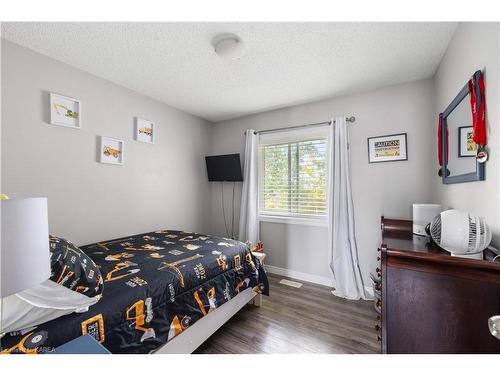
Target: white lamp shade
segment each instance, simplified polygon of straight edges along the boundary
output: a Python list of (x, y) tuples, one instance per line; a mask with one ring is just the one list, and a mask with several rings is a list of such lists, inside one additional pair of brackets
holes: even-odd
[(0, 201), (1, 220), (0, 265), (1, 276), (0, 297), (5, 297), (30, 288), (50, 278), (50, 261), (49, 238), (47, 204), (47, 198), (24, 198), (22, 199), (13, 199)]

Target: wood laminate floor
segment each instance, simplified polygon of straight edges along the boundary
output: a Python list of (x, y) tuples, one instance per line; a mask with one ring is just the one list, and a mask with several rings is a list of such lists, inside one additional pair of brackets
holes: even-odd
[(303, 282), (301, 289), (280, 284), (281, 276), (268, 274), (270, 285), (270, 297), (263, 297), (263, 306), (258, 307), (247, 305), (197, 349), (194, 353), (213, 354), (299, 353), (380, 353), (380, 346), (376, 339), (377, 335), (373, 327), (376, 323), (376, 315), (370, 301), (349, 301), (333, 296), (330, 288), (315, 284)]

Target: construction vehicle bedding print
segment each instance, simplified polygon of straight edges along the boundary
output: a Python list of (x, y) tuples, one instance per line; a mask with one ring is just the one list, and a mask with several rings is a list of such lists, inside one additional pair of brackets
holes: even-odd
[(103, 282), (102, 297), (87, 312), (70, 314), (26, 330), (7, 333), (0, 341), (0, 353), (43, 353), (85, 334), (90, 334), (112, 353), (146, 353), (151, 352), (188, 328), (197, 321), (247, 288), (252, 288), (257, 292), (268, 295), (268, 284), (266, 275), (260, 263), (252, 254), (247, 244), (227, 238), (168, 230), (153, 232), (79, 247), (100, 269)]

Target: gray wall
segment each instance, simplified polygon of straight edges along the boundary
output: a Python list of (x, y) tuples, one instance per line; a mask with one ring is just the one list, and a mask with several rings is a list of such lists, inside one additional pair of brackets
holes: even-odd
[[(208, 122), (57, 61), (2, 39), (2, 182), (1, 191), (13, 197), (48, 196), (50, 232), (81, 244), (164, 228), (205, 231), (208, 217), (207, 194), (209, 189), (204, 164), (206, 141), (211, 129)], [(49, 91), (81, 99), (82, 103), (82, 130), (77, 130), (49, 125)], [(96, 162), (98, 134), (125, 140), (125, 165), (117, 166)], [(156, 121), (157, 132), (156, 143), (152, 145), (133, 141), (134, 115)]]
[[(260, 130), (327, 120), (336, 115), (356, 115), (356, 124), (350, 125), (352, 168), (352, 185), (354, 201), (357, 237), (362, 270), (365, 277), (376, 268), (377, 249), (380, 239), (380, 216), (411, 218), (411, 205), (415, 202), (430, 202), (434, 143), (432, 139), (435, 127), (433, 89), (433, 83), (430, 79), (386, 88), (358, 95), (310, 103), (213, 124), (211, 154), (239, 152), (244, 156), (244, 130), (250, 128)], [(327, 228), (271, 223), (261, 223), (262, 239), (265, 244), (269, 265), (314, 275), (324, 279), (329, 279), (327, 244)], [(391, 134), (408, 132), (408, 161), (368, 164), (367, 137)], [(212, 186), (212, 232), (224, 234), (224, 227), (221, 211), (220, 184)], [(239, 205), (241, 184), (237, 187), (237, 213)], [(226, 193), (230, 193), (230, 186), (226, 186)]]
[[(500, 119), (499, 109), (500, 101), (499, 89), (500, 85), (499, 63), (500, 53), (500, 29), (498, 23), (463, 23), (459, 24), (435, 76), (435, 117), (446, 108), (474, 72), (479, 69), (484, 69), (486, 92), (486, 103), (488, 134), (488, 143), (490, 151), (490, 158), (486, 165), (486, 180), (482, 181), (448, 185), (443, 185), (440, 178), (434, 173), (432, 180), (433, 184), (433, 199), (447, 206), (465, 210), (485, 217), (493, 232), (494, 236), (493, 242), (497, 247), (500, 242), (500, 221), (499, 217), (500, 203), (499, 199), (500, 191), (499, 181)], [(437, 170), (436, 147), (434, 150), (435, 170)]]

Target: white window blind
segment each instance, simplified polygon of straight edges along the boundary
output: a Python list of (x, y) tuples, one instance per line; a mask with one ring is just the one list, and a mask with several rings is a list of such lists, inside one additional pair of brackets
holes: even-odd
[(259, 168), (259, 215), (303, 217), (319, 218), (326, 217), (327, 211), (327, 184), (328, 144), (326, 135), (319, 136), (317, 134), (314, 138), (266, 143), (260, 145), (259, 150), (260, 163)]

